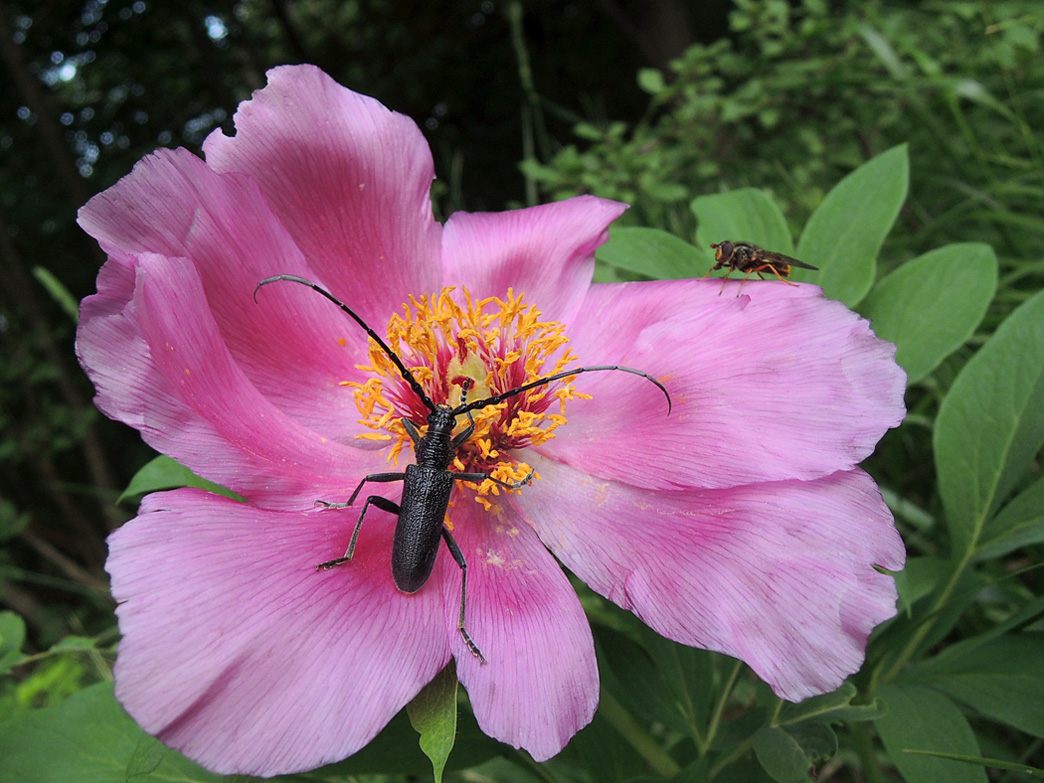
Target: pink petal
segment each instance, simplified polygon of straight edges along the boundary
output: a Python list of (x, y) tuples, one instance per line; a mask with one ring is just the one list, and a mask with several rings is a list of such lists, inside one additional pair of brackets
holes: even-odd
[(851, 468), (871, 453), (886, 428), (897, 426), (904, 416), (905, 375), (894, 361), (895, 346), (875, 337), (868, 322), (835, 301), (823, 298), (815, 285), (789, 286), (778, 282), (748, 283), (742, 297), (718, 295), (720, 283), (699, 280), (593, 285), (569, 333), (580, 364), (622, 364), (645, 371), (663, 382), (675, 404), (669, 417), (662, 394), (649, 382), (621, 372), (583, 375), (575, 386), (595, 398), (571, 402), (567, 410), (568, 424), (541, 451), (592, 475), (649, 488), (705, 487), (720, 488), (746, 483), (787, 479), (810, 479)]
[(453, 213), (446, 223), (443, 244), (446, 284), (466, 286), (476, 299), (492, 296), (504, 298), (510, 286), (517, 296), (525, 292), (527, 302), (536, 306), (547, 318), (568, 321), (573, 317), (590, 284), (594, 266), (594, 250), (608, 239), (608, 225), (627, 209), (627, 205), (590, 196), (582, 196), (563, 201), (529, 208), (498, 213)]
[(209, 166), (220, 172), (246, 172), (257, 182), (270, 205), (329, 289), (381, 332), (388, 319), (410, 295), (437, 292), (440, 285), (439, 259), (441, 227), (433, 220), (428, 189), (435, 176), (430, 151), (419, 129), (409, 117), (390, 111), (374, 99), (347, 90), (313, 65), (277, 67), (268, 72), (268, 85), (239, 106), (235, 116), (236, 136), (228, 137), (216, 130), (203, 144)]
[[(579, 729), (590, 723), (598, 702), (598, 673), (590, 627), (575, 592), (564, 573), (531, 530), (505, 505), (500, 515), (488, 515), (469, 497), (460, 497), (450, 515), (455, 524), (454, 534), (467, 562), (467, 629), (488, 661), (482, 665), (463, 643), (456, 628), (460, 595), (460, 577), (452, 576), (443, 583), (443, 600), (459, 678), (466, 688), (480, 728), (486, 733), (517, 748), (524, 748), (539, 761), (557, 754)], [(444, 567), (457, 570), (447, 551), (440, 553)]]
[(533, 464), (542, 479), (516, 501), (543, 541), (565, 565), (598, 592), (633, 612), (661, 635), (684, 643), (742, 658), (780, 697), (795, 701), (835, 689), (862, 665), (867, 637), (874, 626), (895, 615), (895, 581), (872, 567), (900, 570), (904, 562), (904, 547), (874, 482), (860, 470), (840, 473), (811, 482), (783, 482), (705, 491), (653, 491), (597, 480), (562, 465), (538, 457)]
[(132, 173), (96, 197), (80, 211), (79, 222), (101, 245), (116, 264), (128, 266), (139, 253), (191, 258), (203, 282), (207, 307), (212, 313), (228, 347), (253, 384), (283, 410), (331, 438), (347, 437), (357, 416), (349, 393), (337, 385), (338, 380), (356, 380), (360, 374), (353, 366), (366, 356), (366, 335), (320, 295), (286, 282), (268, 287), (252, 298), (257, 283), (279, 272), (316, 277), (292, 239), (272, 213), (254, 182), (244, 175), (218, 175), (186, 150), (161, 150), (137, 163)]
[(364, 525), (354, 561), (328, 572), (317, 573), (315, 564), (341, 554), (357, 514), (353, 511), (270, 512), (191, 489), (147, 496), (139, 516), (110, 537), (109, 571), (122, 635), (115, 670), (116, 696), (143, 728), (215, 772), (267, 776), (310, 769), (346, 757), (363, 747), (448, 661), (439, 591), (406, 596), (394, 589), (389, 568), (391, 525)]
[(287, 416), (257, 391), (232, 357), (207, 306), (199, 274), (188, 260), (146, 255), (132, 259), (133, 267), (110, 261), (99, 276), (99, 294), (85, 301), (77, 344), (80, 360), (97, 388), (96, 404), (107, 415), (139, 429), (146, 442), (200, 474), (270, 508), (310, 508), (317, 499), (337, 501), (346, 497), (365, 473), (387, 469), (380, 454), (331, 441)]

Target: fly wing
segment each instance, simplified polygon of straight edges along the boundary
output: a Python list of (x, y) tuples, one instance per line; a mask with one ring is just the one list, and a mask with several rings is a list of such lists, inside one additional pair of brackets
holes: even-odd
[(818, 268), (786, 255), (778, 252), (761, 250), (759, 248), (759, 254), (762, 260), (775, 266), (793, 266), (806, 269), (818, 271)]
[(814, 270), (818, 271), (818, 268), (793, 258), (788, 257), (784, 256), (788, 264), (805, 269)]

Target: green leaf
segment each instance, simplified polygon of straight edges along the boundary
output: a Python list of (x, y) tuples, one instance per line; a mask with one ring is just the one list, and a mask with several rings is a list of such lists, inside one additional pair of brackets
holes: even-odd
[(635, 638), (597, 623), (593, 626), (603, 690), (619, 701), (627, 713), (642, 721), (662, 723), (679, 732), (688, 733), (692, 726), (705, 724), (708, 718), (715, 675), (713, 663), (714, 654), (682, 645), (664, 638), (635, 621), (633, 629)]
[(597, 283), (610, 283), (630, 281), (633, 280), (633, 275), (623, 270), (600, 261), (595, 266), (592, 278), (592, 282)]
[[(316, 771), (316, 780), (329, 780), (374, 774), (422, 777), (432, 774), (432, 762), (422, 751), (417, 741), (417, 730), (412, 726), (406, 710), (401, 710), (374, 740), (356, 754), (342, 761), (325, 766)], [(483, 763), (505, 751), (505, 746), (490, 738), (482, 732), (469, 709), (458, 713), (456, 738), (451, 759), (446, 766), (447, 770), (467, 769)]]
[(896, 583), (903, 605), (910, 606), (936, 589), (952, 572), (952, 566), (946, 559), (927, 556), (909, 557), (903, 572), (896, 574)]
[(170, 750), (159, 739), (145, 734), (139, 740), (128, 762), (125, 778), (129, 781), (138, 776), (147, 776), (159, 768)]
[(91, 651), (97, 648), (97, 643), (96, 638), (71, 635), (56, 642), (48, 651), (52, 653), (60, 653), (76, 651)]
[(897, 81), (904, 81), (910, 76), (907, 67), (896, 53), (887, 38), (876, 29), (868, 25), (859, 25), (858, 32), (870, 50), (874, 53), (887, 70), (892, 78)]
[(979, 548), (975, 554), (974, 560), (981, 561), (1003, 556), (1017, 549), (1044, 542), (1044, 478), (1043, 476), (1008, 503), (996, 516), (991, 518), (983, 527)]
[(458, 680), (452, 661), (406, 706), (411, 724), (420, 736), (420, 747), (431, 762), (435, 783), (441, 783), (443, 772), (456, 737)]
[(759, 762), (772, 778), (779, 783), (807, 783), (811, 766), (822, 760), (831, 758), (837, 751), (837, 740), (832, 730), (823, 724), (812, 724), (806, 727), (786, 728), (777, 727), (760, 729), (755, 735), (753, 747)]
[[(937, 655), (910, 668), (923, 676), (934, 667), (943, 665), (949, 661), (951, 656), (965, 655), (974, 648), (988, 644), (993, 640), (1029, 626), (1044, 617), (1044, 594), (1025, 601), (1017, 610), (1007, 614), (1003, 620), (976, 636), (944, 647)], [(952, 597), (940, 610), (934, 610), (935, 626), (919, 647), (921, 651), (929, 651), (950, 634), (964, 610), (983, 590), (995, 587), (995, 580), (991, 580), (972, 569), (965, 569), (965, 573), (954, 588)], [(875, 641), (883, 649), (888, 646), (888, 642), (905, 643), (905, 639), (899, 638), (903, 633), (895, 623), (886, 627)], [(897, 635), (890, 635), (894, 629)]]
[(897, 345), (897, 362), (906, 370), (909, 384), (916, 383), (935, 368), (944, 358), (967, 341), (980, 323), (995, 292), (997, 284), (997, 260), (992, 247), (979, 243), (963, 243), (949, 245), (927, 253), (905, 264), (876, 284), (859, 309), (871, 321), (876, 335)]
[(26, 630), (24, 622), (20, 616), (10, 611), (1, 611), (0, 616), (0, 674), (6, 673), (26, 659), (21, 651), (25, 638)]
[[(638, 620), (635, 624), (640, 642), (651, 658), (655, 669), (667, 685), (660, 690), (660, 697), (666, 704), (653, 719), (654, 722), (669, 722), (663, 718), (669, 712), (678, 717), (687, 732), (692, 726), (705, 725), (710, 720), (716, 691), (715, 684), (720, 682), (720, 672), (723, 666), (729, 670), (736, 665), (735, 660), (717, 653), (688, 646), (663, 637)], [(630, 677), (631, 668), (621, 670), (618, 661), (616, 671), (626, 678)]]
[(940, 490), (955, 554), (962, 554), (975, 547), (984, 524), (1023, 476), (1044, 441), (1044, 361), (1044, 291), (1018, 307), (961, 371), (942, 404), (935, 425), (933, 443)]
[(0, 542), (16, 538), (22, 534), (31, 520), (31, 515), (25, 512), (21, 512), (16, 505), (0, 497)]
[(401, 710), (373, 741), (357, 753), (347, 759), (322, 767), (315, 772), (319, 780), (336, 780), (360, 775), (383, 774), (396, 774), (420, 777), (430, 775), (432, 768), (431, 761), (422, 752), (417, 741), (417, 733), (406, 714), (406, 710)]
[(637, 83), (642, 90), (650, 95), (656, 96), (665, 90), (666, 84), (662, 72), (654, 68), (642, 68), (638, 70), (637, 79)]
[[(700, 757), (672, 779), (669, 783), (704, 783), (710, 779), (715, 783), (772, 783), (772, 779), (761, 765), (755, 755), (750, 753), (746, 753), (737, 759), (730, 759), (728, 765), (719, 771), (711, 779), (706, 770), (708, 765), (706, 757)], [(811, 779), (806, 777), (806, 783)]]
[(702, 253), (685, 241), (667, 232), (651, 228), (629, 227), (611, 227), (609, 241), (596, 249), (596, 259), (616, 267), (657, 279), (677, 279), (690, 278), (704, 273), (713, 263), (713, 258), (708, 253)]
[(647, 650), (630, 636), (596, 623), (593, 627), (602, 687), (622, 704), (628, 713), (641, 720), (650, 721), (657, 719), (679, 731), (685, 730), (684, 718), (675, 707), (672, 689), (667, 686), (664, 674), (654, 663)]
[(758, 761), (774, 780), (780, 783), (807, 783), (811, 766), (810, 762), (796, 741), (781, 728), (763, 728), (755, 734), (753, 747)]
[(78, 302), (65, 285), (46, 268), (37, 265), (32, 268), (32, 273), (37, 280), (47, 291), (52, 298), (66, 313), (74, 323), (78, 323), (79, 317)]
[(879, 690), (878, 695), (887, 707), (887, 712), (874, 723), (893, 762), (908, 783), (986, 783), (987, 779), (984, 771), (954, 761), (930, 756), (914, 755), (905, 751), (933, 753), (951, 753), (974, 756), (979, 754), (978, 743), (965, 717), (958, 707), (945, 696), (927, 687), (916, 685), (889, 684)]
[(1003, 621), (993, 627), (987, 632), (992, 639), (1014, 630), (1025, 627), (1044, 616), (1044, 595), (1040, 595), (1026, 601), (1015, 612), (1008, 614)]
[(982, 644), (973, 639), (952, 646), (937, 658), (911, 668), (906, 675), (920, 683), (930, 685), (985, 715), (1037, 737), (1044, 737), (1044, 632), (1004, 635)]
[(793, 242), (783, 214), (774, 201), (763, 191), (753, 188), (742, 188), (725, 193), (696, 197), (689, 206), (699, 222), (696, 235), (698, 247), (703, 250), (712, 244), (724, 241), (740, 241), (752, 243), (769, 250), (791, 255)]
[(603, 131), (597, 126), (587, 122), (580, 122), (573, 126), (573, 133), (583, 139), (595, 142), (601, 141), (605, 135)]
[[(23, 783), (123, 783), (131, 774), (140, 776), (156, 757), (140, 749), (152, 746), (145, 734), (122, 709), (112, 696), (112, 683), (101, 683), (75, 693), (57, 706), (19, 713), (0, 724), (0, 758), (3, 768), (3, 779)], [(154, 778), (160, 780), (175, 780), (181, 783), (209, 783), (223, 780), (222, 776), (207, 771), (174, 751), (167, 751), (154, 769)]]
[(810, 698), (796, 704), (785, 704), (782, 709), (776, 722), (782, 726), (806, 722), (823, 722), (847, 720), (862, 721), (875, 720), (883, 714), (883, 707), (878, 699), (869, 704), (851, 704), (852, 700), (858, 696), (858, 691), (852, 683), (846, 681), (838, 690), (821, 696)]
[(813, 280), (823, 288), (826, 295), (853, 307), (864, 297), (874, 280), (878, 253), (893, 224), (906, 197), (909, 177), (909, 165), (906, 145), (899, 145), (871, 159), (841, 180), (828, 194), (810, 218), (801, 236), (795, 257), (819, 268), (819, 274), (794, 269), (794, 278), (800, 280)]
[(1038, 778), (1044, 778), (1044, 769), (1034, 767), (1001, 760), (976, 756), (968, 756), (956, 754), (932, 753), (917, 751), (909, 751), (913, 753), (920, 753), (946, 759), (950, 759), (961, 762), (980, 766), (1025, 773)]
[(157, 491), (186, 487), (196, 487), (240, 501), (244, 500), (241, 496), (221, 486), (200, 477), (184, 466), (167, 456), (160, 455), (149, 462), (136, 473), (117, 501), (118, 502)]
[(569, 755), (576, 758), (588, 780), (600, 783), (630, 783), (647, 773), (649, 766), (648, 761), (642, 757), (631, 742), (621, 740), (621, 733), (605, 716), (603, 711), (599, 710), (589, 725), (578, 732), (569, 744)]
[[(170, 748), (165, 748), (139, 728), (114, 699), (112, 683), (100, 683), (73, 694), (57, 706), (20, 712), (0, 724), (0, 779), (28, 783), (119, 783), (154, 780), (187, 783), (229, 783), (236, 780), (258, 780), (247, 776), (224, 777), (209, 772)], [(403, 711), (365, 748), (347, 760), (323, 767), (315, 773), (318, 780), (374, 773), (424, 775), (432, 766), (415, 744), (416, 734)], [(471, 767), (490, 759), (504, 747), (481, 733), (470, 713), (461, 717), (453, 769)], [(297, 780), (296, 776), (285, 776), (273, 780)]]

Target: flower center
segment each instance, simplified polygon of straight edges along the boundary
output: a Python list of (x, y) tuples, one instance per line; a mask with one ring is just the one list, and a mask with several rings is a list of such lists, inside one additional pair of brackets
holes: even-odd
[[(468, 402), (489, 398), (562, 370), (574, 359), (562, 323), (541, 320), (541, 313), (509, 289), (506, 302), (494, 296), (474, 303), (467, 289), (462, 289), (463, 305), (453, 299), (454, 288), (443, 288), (439, 295), (415, 297), (390, 319), (386, 340), (435, 404), (460, 405), (464, 393)], [(504, 482), (521, 481), (529, 472), (529, 466), (512, 458), (511, 451), (541, 444), (554, 437), (554, 430), (566, 422), (565, 409), (568, 399), (589, 397), (572, 389), (572, 378), (535, 388), (473, 412), (476, 430), (456, 452), (455, 471), (486, 473)], [(357, 368), (374, 376), (362, 383), (344, 381), (342, 385), (353, 387), (361, 423), (370, 430), (355, 437), (392, 442), (388, 460), (396, 464), (404, 446), (412, 443), (400, 420), (407, 417), (424, 434), (429, 411), (381, 348), (371, 339), (368, 364)], [(465, 483), (476, 491), (476, 500), (490, 509), (489, 495), (497, 495), (504, 489), (488, 479), (480, 484)], [(458, 417), (457, 433), (468, 425), (467, 416)]]

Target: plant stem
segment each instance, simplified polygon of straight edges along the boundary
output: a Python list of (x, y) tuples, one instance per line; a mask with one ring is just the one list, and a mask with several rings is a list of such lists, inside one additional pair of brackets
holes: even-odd
[(957, 586), (959, 581), (970, 561), (974, 545), (970, 545), (966, 554), (961, 558), (948, 581), (934, 602), (924, 623), (914, 632), (904, 648), (881, 678), (875, 678), (875, 687), (882, 682), (888, 682), (896, 677), (910, 661), (922, 643), (932, 631), (937, 620), (939, 611), (944, 607)]
[[(534, 84), (529, 56), (525, 41), (523, 23), (523, 8), (521, 2), (513, 2), (508, 7), (508, 18), (511, 30), (511, 38), (517, 61), (520, 82), (527, 100), (527, 107), (523, 112), (524, 125), (523, 134), (524, 160), (534, 164), (537, 159), (534, 147), (539, 145), (541, 157), (546, 161), (550, 158), (550, 149), (539, 95)], [(525, 175), (526, 183), (527, 201), (530, 206), (537, 204), (536, 184), (528, 173)]]
[(881, 772), (876, 761), (876, 754), (874, 749), (867, 722), (850, 721), (845, 724), (851, 736), (853, 746), (861, 761), (863, 776), (863, 780), (867, 783), (882, 783)]
[(720, 724), (723, 711), (742, 666), (742, 661), (737, 660), (727, 681), (721, 691), (721, 695), (715, 707), (708, 724), (706, 738), (702, 741), (697, 741), (698, 750), (701, 756), (706, 754), (713, 742)]

